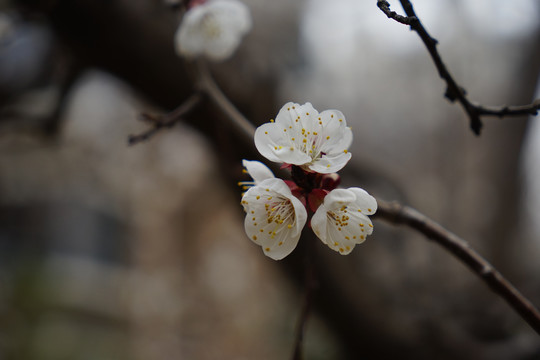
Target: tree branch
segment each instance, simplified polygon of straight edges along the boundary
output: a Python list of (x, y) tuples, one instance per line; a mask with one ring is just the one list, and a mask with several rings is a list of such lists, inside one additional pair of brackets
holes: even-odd
[(199, 60), (196, 65), (197, 77), (197, 86), (199, 90), (203, 92), (218, 106), (229, 119), (231, 123), (240, 134), (251, 142), (255, 133), (255, 127), (231, 102), (218, 86), (214, 80), (210, 72), (206, 63), (204, 60)]
[(300, 360), (304, 359), (303, 352), (304, 335), (306, 330), (307, 321), (309, 317), (314, 299), (314, 293), (318, 288), (318, 280), (313, 261), (314, 259), (315, 243), (316, 239), (312, 236), (303, 236), (302, 240), (307, 242), (307, 246), (305, 247), (304, 268), (304, 284), (305, 288), (304, 293), (304, 301), (300, 315), (296, 326), (294, 346), (293, 347), (292, 360)]
[(183, 103), (171, 112), (163, 115), (153, 115), (145, 113), (141, 114), (141, 119), (152, 124), (152, 128), (138, 135), (130, 135), (128, 138), (128, 145), (134, 145), (138, 143), (149, 139), (163, 128), (170, 128), (183, 119), (183, 116), (190, 112), (194, 107), (201, 103), (202, 97), (200, 93), (194, 93)]
[(390, 4), (385, 0), (378, 0), (377, 5), (382, 12), (386, 14), (387, 17), (405, 25), (411, 25), (413, 21), (417, 21), (417, 18), (415, 17), (412, 18), (404, 16), (398, 14), (394, 11), (390, 10)]
[(380, 218), (397, 225), (402, 224), (416, 230), (440, 245), (451, 253), (466, 265), (488, 285), (493, 291), (504, 299), (539, 335), (540, 333), (540, 313), (536, 307), (526, 298), (485, 259), (479, 254), (464, 240), (444, 228), (440, 225), (414, 209), (394, 202), (392, 204), (378, 199), (378, 209), (376, 213), (373, 217)]
[(430, 36), (415, 12), (412, 3), (408, 0), (399, 0), (407, 16), (401, 16), (390, 10), (390, 6), (388, 2), (383, 0), (378, 0), (377, 5), (386, 16), (400, 23), (411, 26), (411, 30), (416, 32), (423, 42), (429, 53), (438, 71), (440, 77), (446, 82), (447, 86), (445, 97), (452, 102), (458, 101), (462, 106), (469, 118), (472, 131), (477, 135), (480, 135), (482, 125), (481, 116), (494, 116), (501, 117), (532, 115), (537, 115), (540, 108), (540, 98), (529, 105), (516, 106), (487, 107), (474, 103), (468, 99), (466, 90), (457, 83), (449, 71), (441, 57), (437, 49), (438, 41)]

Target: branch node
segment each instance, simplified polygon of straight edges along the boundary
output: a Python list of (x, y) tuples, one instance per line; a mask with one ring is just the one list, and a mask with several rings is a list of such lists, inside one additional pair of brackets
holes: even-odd
[(500, 118), (511, 116), (537, 115), (540, 108), (540, 99), (535, 100), (531, 104), (522, 106), (506, 106), (497, 108), (489, 107), (473, 104), (467, 97), (467, 93), (465, 89), (457, 84), (451, 73), (449, 72), (436, 47), (438, 41), (429, 34), (422, 24), (415, 12), (411, 2), (408, 0), (399, 0), (407, 16), (401, 16), (390, 10), (390, 6), (388, 2), (384, 0), (378, 0), (377, 5), (389, 18), (406, 25), (410, 25), (411, 31), (415, 31), (421, 39), (429, 53), (438, 71), (441, 78), (446, 82), (447, 86), (444, 96), (453, 103), (457, 101), (459, 102), (469, 118), (470, 122), (470, 127), (475, 135), (480, 135), (482, 127), (481, 116), (496, 116)]
[(146, 131), (137, 135), (128, 135), (128, 145), (134, 145), (140, 142), (148, 140), (160, 130), (164, 128), (170, 128), (182, 120), (184, 115), (185, 115), (201, 102), (202, 98), (201, 93), (197, 92), (192, 95), (176, 109), (169, 113), (161, 115), (155, 115), (147, 113), (142, 113), (138, 116), (140, 120), (150, 123), (152, 127)]
[(418, 22), (418, 18), (414, 16), (412, 17), (403, 16), (398, 14), (394, 11), (390, 10), (390, 5), (387, 1), (383, 0), (378, 0), (377, 5), (380, 9), (387, 17), (396, 21), (402, 24), (409, 25), (411, 26), (411, 31), (412, 29), (412, 25), (413, 23)]
[(486, 260), (479, 254), (464, 240), (447, 230), (439, 224), (413, 209), (409, 207), (401, 205), (395, 202), (388, 202), (377, 199), (378, 208), (374, 216), (395, 224), (403, 224), (417, 231), (437, 243), (453, 255), (462, 262), (490, 287), (495, 293), (506, 301), (539, 335), (540, 333), (540, 313), (536, 307), (525, 297), (507, 280)]
[(493, 274), (493, 268), (489, 266), (485, 266), (481, 269), (480, 274), (481, 276), (485, 278), (486, 277), (492, 274)]
[(476, 136), (479, 136), (480, 135), (483, 124), (478, 114), (473, 114), (471, 115), (470, 116), (470, 126), (473, 132)]

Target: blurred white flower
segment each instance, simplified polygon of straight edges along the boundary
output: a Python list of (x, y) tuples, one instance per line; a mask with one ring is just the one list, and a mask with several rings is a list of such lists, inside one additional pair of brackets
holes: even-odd
[(232, 55), (239, 45), (244, 35), (251, 29), (252, 23), (250, 12), (247, 6), (238, 0), (210, 0), (198, 5), (194, 6), (186, 12), (178, 29), (175, 35), (175, 47), (178, 54), (187, 58), (193, 58), (201, 55), (215, 61), (220, 61), (228, 58)]
[(253, 242), (261, 246), (265, 255), (275, 260), (280, 260), (292, 252), (297, 245), (303, 228), (307, 220), (307, 212), (304, 206), (291, 192), (290, 188), (283, 180), (276, 178), (269, 178), (248, 189), (241, 200), (246, 214), (244, 226), (247, 234)]
[(343, 255), (349, 254), (357, 244), (362, 243), (373, 230), (373, 226), (371, 220), (366, 216), (374, 214), (377, 208), (377, 203), (375, 199), (364, 190), (360, 188), (353, 187), (348, 189), (337, 189), (333, 190), (328, 194), (311, 219), (311, 225), (313, 230), (320, 240), (334, 250)]
[(304, 170), (327, 174), (336, 172), (343, 168), (352, 156), (347, 150), (352, 142), (352, 131), (347, 125), (344, 115), (339, 110), (326, 110), (319, 114), (310, 103), (301, 105), (290, 102), (282, 107), (277, 116), (275, 122), (264, 124), (257, 129), (255, 135), (255, 145), (261, 154), (271, 161), (280, 162), (301, 166)]

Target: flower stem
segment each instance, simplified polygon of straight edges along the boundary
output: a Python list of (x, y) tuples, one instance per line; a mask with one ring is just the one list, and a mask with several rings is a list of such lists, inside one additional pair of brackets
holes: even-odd
[(309, 317), (313, 303), (314, 297), (314, 291), (318, 288), (318, 283), (315, 268), (313, 261), (315, 240), (314, 236), (309, 236), (309, 238), (304, 240), (307, 244), (304, 261), (305, 281), (304, 300), (300, 316), (297, 323), (292, 360), (303, 360), (303, 349), (304, 337), (306, 329), (307, 321)]

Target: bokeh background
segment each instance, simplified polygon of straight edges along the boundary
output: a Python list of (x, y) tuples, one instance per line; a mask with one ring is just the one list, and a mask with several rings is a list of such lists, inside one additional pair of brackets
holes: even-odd
[[(220, 111), (207, 101), (184, 122), (132, 147), (127, 145), (128, 136), (148, 129), (139, 119), (141, 112), (162, 113), (174, 109), (193, 92), (191, 67), (174, 54), (172, 38), (181, 18), (168, 0), (19, 0), (0, 4), (0, 358), (25, 360), (134, 359), (288, 359), (292, 353), (295, 326), (304, 298), (303, 265), (306, 238), (292, 255), (279, 263), (269, 259), (245, 237), (237, 181), (242, 180), (241, 158), (259, 159), (250, 142), (236, 134)], [(353, 130), (352, 160), (342, 172), (343, 186), (361, 186), (380, 199), (400, 201), (417, 209), (464, 238), (504, 274), (535, 304), (540, 306), (540, 136), (539, 118), (486, 119), (481, 137), (472, 135), (462, 109), (443, 98), (445, 88), (419, 38), (406, 27), (386, 18), (372, 1), (334, 0), (284, 1), (245, 0), (254, 18), (254, 28), (232, 60), (211, 67), (224, 92), (255, 125), (270, 120), (285, 101), (311, 102), (316, 109), (340, 108)], [(374, 235), (345, 258), (317, 243), (314, 259), (319, 283), (306, 334), (306, 359), (540, 359), (540, 340), (533, 330), (466, 268), (438, 246), (412, 231), (376, 221)], [(440, 41), (439, 49), (452, 73), (474, 100), (488, 105), (527, 104), (537, 97), (540, 65), (540, 3), (535, 0), (417, 0), (412, 3), (429, 32)], [(399, 2), (393, 1), (392, 8), (400, 12)]]

